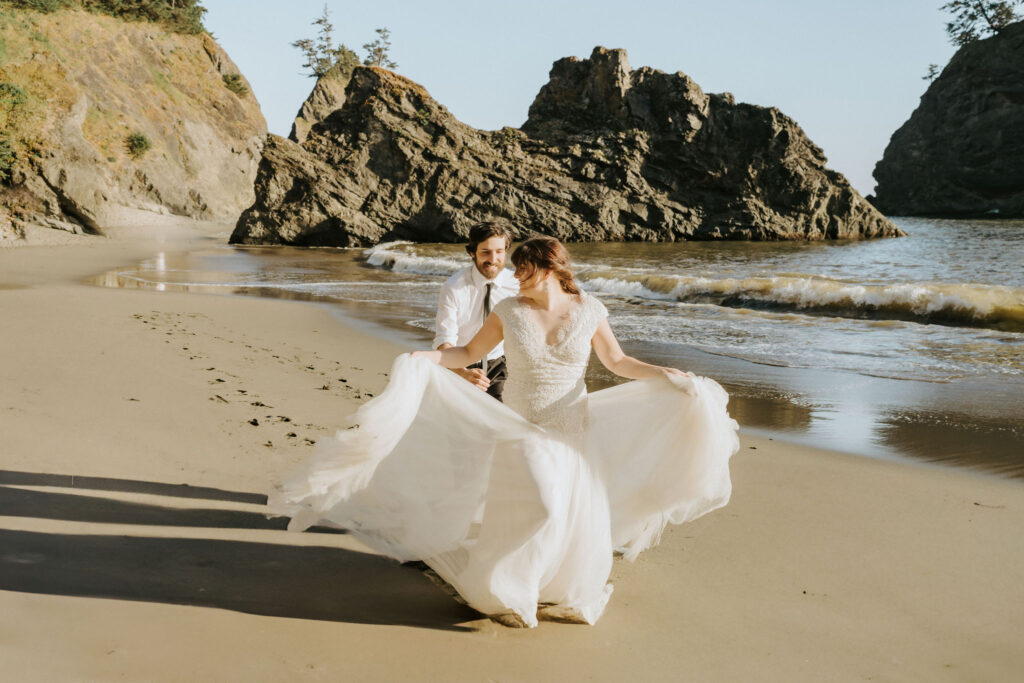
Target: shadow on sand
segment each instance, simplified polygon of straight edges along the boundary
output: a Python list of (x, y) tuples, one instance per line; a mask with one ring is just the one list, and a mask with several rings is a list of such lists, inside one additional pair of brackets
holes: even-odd
[[(472, 630), (459, 624), (481, 617), (478, 613), (453, 601), (420, 572), (377, 555), (339, 548), (227, 540), (53, 533), (0, 529), (0, 590), (141, 601), (220, 608), (259, 615), (356, 623), (401, 625), (448, 630)], [(248, 512), (224, 510), (181, 509), (120, 501), (87, 495), (33, 491), (11, 486), (72, 486), (71, 476), (0, 471), (0, 516), (125, 524), (283, 530), (286, 521)], [(73, 487), (252, 503), (265, 502), (265, 496), (170, 484), (75, 476)]]

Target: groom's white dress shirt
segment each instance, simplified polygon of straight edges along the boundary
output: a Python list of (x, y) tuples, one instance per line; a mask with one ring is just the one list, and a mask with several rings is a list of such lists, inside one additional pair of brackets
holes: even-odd
[[(484, 319), (484, 301), (488, 282), (493, 282), (490, 303), (492, 309), (499, 301), (518, 294), (518, 283), (510, 269), (502, 269), (493, 281), (488, 280), (472, 265), (455, 273), (442, 285), (436, 317), (436, 333), (433, 343), (434, 349), (446, 343), (456, 346), (463, 346), (470, 341), (482, 326)], [(487, 356), (488, 361), (503, 356), (503, 344), (499, 343)]]

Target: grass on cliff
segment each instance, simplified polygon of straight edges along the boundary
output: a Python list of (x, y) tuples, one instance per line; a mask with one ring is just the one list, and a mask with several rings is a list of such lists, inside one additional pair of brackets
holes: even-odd
[(152, 66), (147, 66), (152, 77), (152, 81), (154, 85), (170, 97), (176, 104), (183, 104), (186, 100), (181, 92), (171, 81), (166, 73)]
[(11, 115), (25, 102), (25, 91), (20, 87), (10, 83), (0, 82), (0, 182), (5, 182), (10, 178), (16, 159), (16, 154), (6, 133)]
[(116, 113), (110, 110), (90, 104), (83, 122), (82, 128), (83, 136), (110, 162), (116, 161), (119, 153), (123, 148), (116, 142), (124, 136), (125, 124)]
[(0, 182), (5, 182), (9, 179), (14, 168), (16, 157), (13, 149), (5, 133), (0, 132)]
[(57, 60), (52, 60), (52, 42), (36, 25), (17, 12), (3, 9), (0, 5), (0, 44), (3, 58), (0, 63), (0, 127), (16, 156), (32, 152), (40, 147), (52, 125), (46, 114), (55, 107), (64, 110), (70, 108), (73, 100), (66, 96), (65, 67)]
[(133, 132), (142, 131), (152, 143), (153, 151), (172, 163), (188, 164), (179, 157), (185, 122), (201, 120), (219, 135), (243, 137), (262, 122), (254, 99), (233, 93), (210, 57), (217, 50), (208, 34), (187, 35), (151, 30), (138, 24), (127, 24), (107, 16), (76, 10), (45, 13), (15, 9), (12, 2), (0, 1), (0, 83), (19, 89), (16, 104), (9, 96), (0, 103), (0, 127), (17, 164), (27, 163), (32, 157), (57, 148), (76, 102), (82, 107), (81, 133), (100, 158), (117, 167), (132, 161), (125, 140)]
[(139, 159), (143, 157), (148, 150), (152, 148), (152, 144), (148, 137), (143, 133), (139, 131), (135, 131), (126, 137), (125, 144), (129, 154), (135, 159)]
[(65, 9), (80, 9), (99, 14), (105, 14), (129, 21), (147, 21), (160, 24), (172, 32), (188, 34), (197, 34), (203, 32), (202, 17), (206, 10), (198, 0), (0, 0), (0, 4), (6, 4), (17, 8), (49, 13)]
[(241, 74), (235, 73), (228, 74), (224, 74), (222, 77), (224, 83), (227, 88), (238, 96), (243, 97), (248, 93), (248, 89), (244, 83)]

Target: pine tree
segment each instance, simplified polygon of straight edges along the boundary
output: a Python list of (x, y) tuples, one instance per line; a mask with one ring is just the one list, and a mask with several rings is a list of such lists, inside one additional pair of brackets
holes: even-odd
[(315, 39), (302, 39), (294, 41), (291, 45), (299, 49), (307, 60), (303, 67), (310, 69), (310, 77), (318, 78), (324, 75), (336, 65), (347, 78), (359, 63), (358, 56), (343, 44), (333, 47), (333, 26), (329, 18), (329, 10), (325, 3), (321, 16), (312, 22), (313, 26), (320, 26)]
[(390, 69), (397, 69), (398, 64), (391, 59), (389, 54), (391, 43), (389, 38), (390, 34), (389, 30), (385, 27), (376, 29), (377, 39), (372, 42), (363, 45), (363, 49), (367, 51), (367, 55), (363, 62), (364, 66), (373, 66)]
[(940, 9), (948, 11), (952, 14), (952, 21), (947, 23), (946, 30), (951, 42), (958, 47), (975, 41), (990, 34), (996, 34), (1008, 25), (1021, 19), (1013, 7), (1024, 4), (1024, 0), (953, 0), (943, 5)]

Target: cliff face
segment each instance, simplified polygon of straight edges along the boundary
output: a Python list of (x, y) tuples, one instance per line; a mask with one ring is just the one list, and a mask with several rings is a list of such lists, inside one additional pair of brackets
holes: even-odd
[(975, 216), (1024, 217), (1024, 21), (1005, 28), (997, 35), (962, 47), (924, 94), (916, 111), (893, 135), (873, 174), (878, 183), (873, 203), (889, 215)]
[[(156, 24), (124, 21), (80, 11), (61, 11), (49, 14), (0, 7), (0, 131), (13, 154), (0, 189), (0, 215), (1, 232), (16, 233), (24, 222), (79, 232), (102, 232), (103, 227), (138, 220), (140, 211), (208, 219), (232, 219), (253, 201), (252, 185), (267, 127), (258, 105), (236, 66), (209, 35), (171, 34)], [(133, 133), (136, 140), (135, 155), (127, 143)]]
[(242, 214), (231, 239), (235, 243), (359, 246), (395, 239), (450, 241), (464, 239), (471, 224), (486, 218), (505, 218), (522, 234), (534, 231), (569, 240), (809, 239), (891, 236), (902, 233), (855, 192), (841, 175), (825, 169), (825, 157), (792, 120), (774, 109), (734, 103), (730, 95), (707, 95), (684, 74), (666, 74), (647, 68), (631, 71), (624, 51), (597, 48), (589, 60), (562, 59), (553, 66), (550, 82), (539, 93), (522, 130), (479, 131), (457, 121), (418, 85), (383, 69), (356, 68), (348, 85), (343, 106), (311, 127), (302, 144), (269, 135), (256, 180), (256, 203)]
[(310, 94), (301, 106), (297, 114), (290, 132), (289, 139), (299, 143), (304, 142), (308, 135), (311, 127), (324, 119), (333, 112), (342, 107), (345, 101), (345, 90), (350, 78), (343, 74), (338, 68), (334, 67), (317, 80)]

